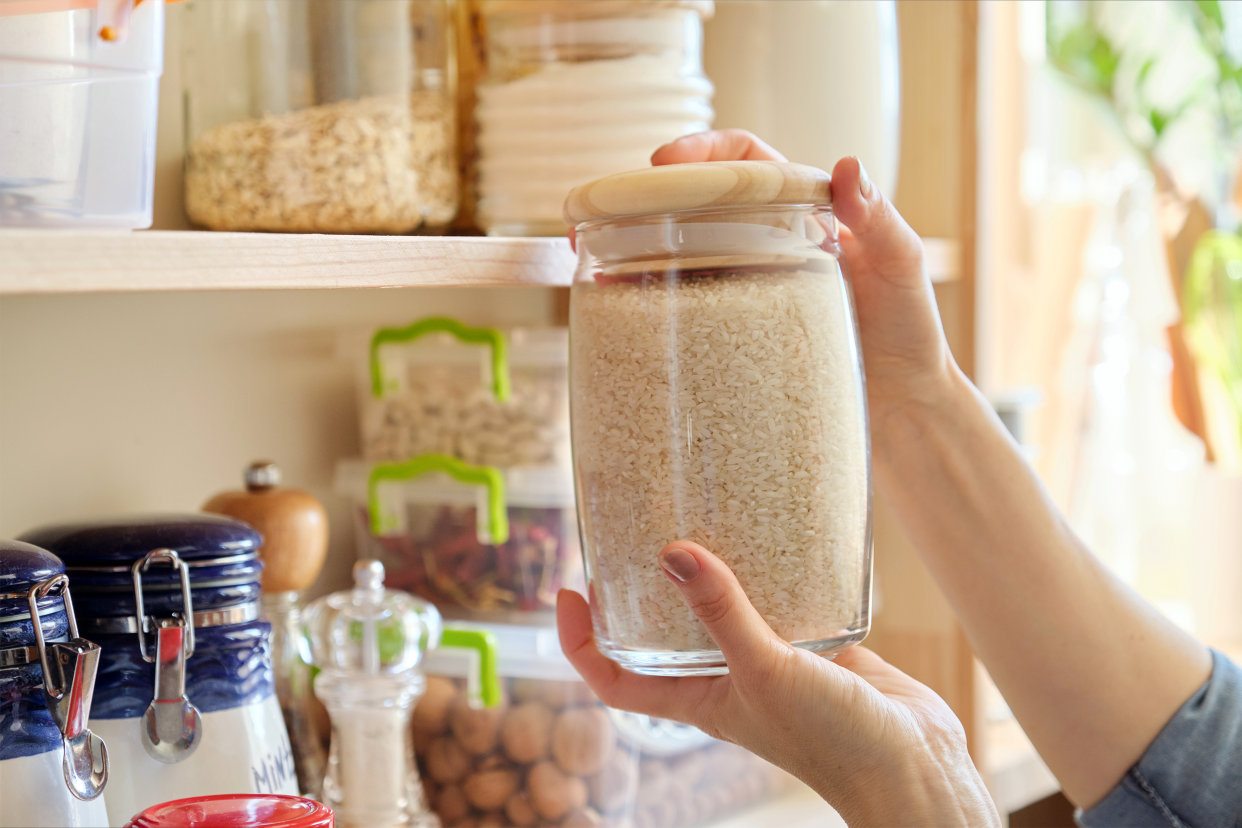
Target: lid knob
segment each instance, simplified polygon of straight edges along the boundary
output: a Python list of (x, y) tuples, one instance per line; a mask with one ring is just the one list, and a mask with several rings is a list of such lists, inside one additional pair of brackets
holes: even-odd
[(356, 587), (360, 590), (371, 593), (378, 591), (382, 593), (385, 574), (384, 566), (380, 561), (373, 559), (357, 561), (353, 568), (353, 575)]
[(244, 474), (244, 482), (248, 491), (255, 492), (267, 491), (280, 485), (282, 481), (282, 475), (280, 469), (274, 462), (265, 460), (251, 463), (247, 468)]

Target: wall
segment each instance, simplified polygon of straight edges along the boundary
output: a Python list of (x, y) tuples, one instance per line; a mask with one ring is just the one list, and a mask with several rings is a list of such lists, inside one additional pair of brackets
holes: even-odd
[(249, 461), (268, 457), (282, 466), (287, 484), (307, 489), (326, 503), (333, 524), (329, 563), (313, 593), (346, 582), (353, 553), (348, 507), (330, 491), (336, 460), (359, 454), (352, 365), (335, 357), (336, 332), (342, 329), (403, 323), (423, 315), (446, 313), (483, 324), (535, 326), (549, 324), (553, 292), (540, 288), (447, 289), (42, 296), (0, 297), (0, 537), (11, 537), (40, 523), (119, 513), (162, 510), (195, 510), (216, 491), (240, 487), (242, 470)]

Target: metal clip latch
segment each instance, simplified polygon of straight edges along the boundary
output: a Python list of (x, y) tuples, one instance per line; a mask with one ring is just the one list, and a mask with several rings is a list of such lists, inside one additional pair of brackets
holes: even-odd
[[(186, 663), (195, 650), (192, 603), (187, 566), (172, 549), (156, 549), (133, 564), (132, 570), (140, 651), (145, 661), (155, 663), (155, 697), (141, 718), (141, 735), (144, 748), (150, 757), (167, 764), (177, 763), (190, 756), (199, 746), (202, 725), (200, 713), (185, 695), (185, 679)], [(184, 611), (162, 619), (149, 618), (145, 612), (142, 587), (142, 575), (154, 561), (167, 561), (179, 572)], [(148, 653), (146, 634), (152, 631), (156, 634), (155, 657)]]
[[(87, 728), (100, 652), (98, 645), (80, 638), (71, 600), (67, 576), (62, 574), (33, 585), (28, 592), (28, 599), (43, 676), (45, 696), (50, 713), (62, 735), (63, 749), (63, 773), (70, 792), (78, 799), (88, 801), (97, 798), (103, 791), (108, 779), (109, 762), (106, 744)], [(45, 643), (36, 602), (60, 587), (71, 639), (67, 642)]]

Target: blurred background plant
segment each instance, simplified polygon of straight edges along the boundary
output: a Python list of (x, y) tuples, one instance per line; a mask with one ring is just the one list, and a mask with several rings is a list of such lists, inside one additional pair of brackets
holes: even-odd
[(1166, 239), (1171, 273), (1181, 303), (1182, 321), (1169, 329), (1170, 351), (1175, 364), (1174, 407), (1182, 421), (1208, 444), (1209, 457), (1234, 473), (1242, 471), (1242, 239), (1238, 238), (1242, 198), (1239, 153), (1242, 148), (1242, 3), (1207, 0), (1122, 3), (1097, 0), (1053, 0), (1046, 4), (1047, 63), (1108, 111), (1119, 132), (1149, 167), (1157, 182), (1160, 225)]

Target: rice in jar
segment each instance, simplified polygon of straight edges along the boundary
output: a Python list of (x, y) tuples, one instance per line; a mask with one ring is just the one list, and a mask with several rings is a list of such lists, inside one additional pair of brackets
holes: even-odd
[(658, 565), (658, 553), (670, 542), (684, 538), (702, 544), (729, 565), (757, 610), (783, 639), (825, 656), (863, 640), (870, 626), (871, 520), (869, 441), (864, 383), (850, 288), (841, 268), (827, 172), (800, 165), (769, 162), (708, 162), (646, 169), (602, 178), (569, 193), (565, 219), (576, 226), (579, 261), (571, 298), (571, 422), (580, 529), (597, 641), (602, 652), (631, 671), (663, 675), (727, 673), (722, 653)]

